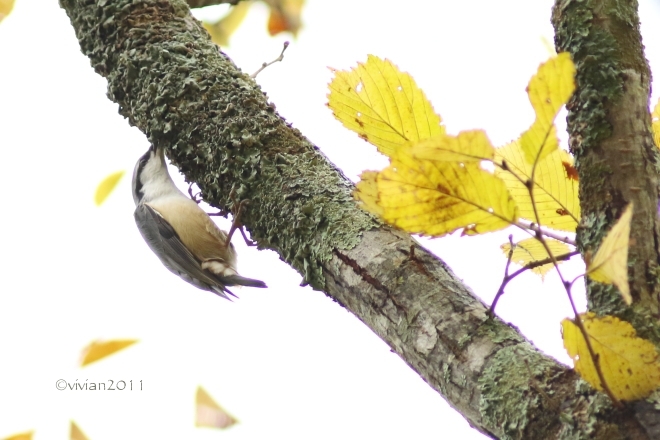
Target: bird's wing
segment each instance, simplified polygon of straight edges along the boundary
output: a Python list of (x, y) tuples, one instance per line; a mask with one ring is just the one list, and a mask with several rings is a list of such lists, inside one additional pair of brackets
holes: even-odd
[(139, 204), (136, 209), (134, 215), (136, 223), (141, 234), (151, 249), (168, 269), (190, 283), (203, 290), (210, 290), (222, 297), (229, 299), (223, 292), (226, 292), (234, 296), (225, 286), (221, 279), (202, 269), (199, 262), (182, 242), (174, 229), (159, 213), (147, 204)]

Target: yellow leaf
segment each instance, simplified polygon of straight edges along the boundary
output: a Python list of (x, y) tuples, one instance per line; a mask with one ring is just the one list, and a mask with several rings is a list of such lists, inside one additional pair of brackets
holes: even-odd
[(631, 202), (626, 208), (620, 218), (603, 239), (599, 248), (595, 255), (587, 265), (587, 274), (592, 280), (607, 284), (615, 284), (620, 291), (625, 302), (629, 305), (633, 302), (629, 291), (628, 274), (628, 247), (629, 243), (630, 227), (633, 211), (633, 205)]
[(35, 431), (29, 431), (27, 432), (21, 433), (13, 435), (9, 437), (4, 438), (3, 440), (32, 440), (34, 432)]
[[(534, 198), (541, 225), (563, 231), (575, 232), (580, 216), (580, 206), (578, 196), (578, 187), (577, 174), (573, 166), (573, 159), (565, 150), (557, 149), (538, 162), (534, 174)], [(532, 177), (532, 165), (525, 160), (519, 141), (515, 141), (500, 148), (496, 149), (495, 157), (497, 162), (506, 162), (507, 171), (496, 166), (495, 175), (503, 180), (511, 195), (519, 208), (519, 216), (536, 223), (534, 208), (527, 187), (523, 182), (529, 181)]]
[(301, 17), (304, 0), (266, 0), (265, 2), (269, 5), (270, 11), (268, 23), (268, 31), (271, 36), (277, 35), (282, 32), (289, 32), (295, 37), (300, 29), (302, 24)]
[[(516, 243), (515, 245), (512, 257), (512, 262), (522, 266), (526, 265), (533, 262), (547, 259), (549, 256), (546, 250), (539, 240), (533, 238), (529, 238)], [(546, 238), (545, 240), (554, 257), (570, 252), (569, 247), (562, 242), (552, 239)], [(530, 269), (542, 277), (550, 270), (554, 267), (553, 262)], [(506, 243), (500, 246), (502, 250), (507, 257), (511, 247), (510, 243)]]
[(421, 141), (412, 146), (413, 154), (416, 158), (423, 160), (429, 160), (441, 162), (480, 162), (486, 160), (492, 160), (495, 154), (495, 150), (483, 130), (462, 131), (458, 136), (450, 136), (442, 135)]
[(652, 129), (654, 141), (656, 146), (660, 149), (660, 99), (659, 99), (651, 115), (652, 117)]
[(136, 340), (111, 340), (109, 341), (94, 341), (88, 346), (83, 349), (81, 365), (84, 366), (108, 356), (139, 341)]
[(388, 60), (384, 60), (369, 54), (366, 64), (358, 63), (358, 67), (350, 71), (339, 71), (332, 69), (336, 76), (329, 85), (328, 104), (334, 115), (345, 127), (356, 132), (362, 138), (376, 146), (381, 153), (390, 156), (403, 147), (416, 142), (444, 134), (444, 128), (441, 124), (441, 118), (435, 113), (431, 104), (409, 74), (402, 72)]
[(76, 424), (72, 421), (70, 421), (70, 440), (89, 440), (88, 438)]
[(558, 143), (554, 121), (560, 109), (569, 99), (575, 88), (575, 68), (569, 53), (563, 52), (541, 65), (536, 73), (531, 79), (527, 89), (530, 101), (536, 114), (535, 122), (521, 137), (521, 147), (524, 153), (526, 161), (530, 164), (534, 164), (558, 148)]
[(383, 211), (378, 204), (378, 188), (377, 179), (379, 172), (375, 171), (364, 171), (360, 176), (360, 180), (356, 186), (356, 191), (353, 196), (362, 203), (364, 209), (380, 217), (383, 215)]
[[(595, 353), (598, 357), (600, 367), (608, 387), (618, 399), (626, 401), (642, 399), (651, 394), (660, 384), (660, 364), (655, 346), (649, 341), (639, 338), (631, 324), (611, 316), (596, 317), (593, 312), (580, 315)], [(574, 361), (576, 370), (580, 376), (598, 390), (602, 391), (603, 389), (582, 333), (571, 319), (563, 319), (562, 324), (564, 345), (569, 355)]]
[(196, 395), (196, 427), (208, 427), (221, 429), (225, 429), (237, 423), (237, 420), (213, 400), (209, 394), (199, 385)]
[(15, 0), (0, 0), (0, 22), (10, 14), (14, 6)]
[(125, 171), (123, 170), (111, 174), (104, 179), (98, 186), (95, 195), (95, 205), (100, 206), (112, 192), (115, 188), (118, 183), (125, 173)]
[(219, 20), (213, 23), (207, 22), (203, 22), (203, 26), (210, 34), (213, 42), (221, 46), (225, 47), (229, 45), (229, 39), (238, 28), (243, 21), (253, 3), (250, 1), (242, 1), (232, 7), (226, 15)]
[[(401, 149), (392, 156), (390, 166), (376, 175), (377, 197), (373, 202), (373, 175), (369, 173), (368, 192), (359, 186), (355, 197), (364, 202), (367, 209), (375, 203), (380, 210), (373, 212), (379, 215), (387, 222), (409, 232), (435, 236), (440, 236), (462, 228), (466, 234), (478, 234), (502, 229), (517, 220), (517, 209), (502, 181), (481, 167), (479, 162), (472, 161), (458, 162), (435, 161), (416, 157), (417, 149), (413, 148)], [(447, 140), (446, 146), (457, 142), (465, 148), (464, 153), (470, 155), (474, 151), (483, 152), (482, 137), (471, 131), (458, 134), (458, 140)], [(429, 145), (424, 145), (421, 153), (425, 157), (432, 157)], [(476, 144), (470, 144), (467, 139), (477, 139)], [(446, 151), (442, 144), (438, 144), (438, 149)], [(442, 156), (443, 151), (437, 153)]]

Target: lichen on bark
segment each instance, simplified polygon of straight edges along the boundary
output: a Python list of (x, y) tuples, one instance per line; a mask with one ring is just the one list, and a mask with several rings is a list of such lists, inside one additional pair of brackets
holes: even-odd
[[(631, 322), (642, 336), (651, 339), (660, 346), (657, 324), (650, 324), (649, 315), (657, 314), (660, 289), (657, 276), (659, 243), (658, 204), (658, 151), (651, 137), (649, 107), (650, 71), (643, 53), (636, 1), (588, 0), (557, 0), (553, 12), (553, 21), (557, 50), (570, 52), (576, 65), (576, 91), (568, 104), (569, 146), (574, 155), (580, 181), (580, 198), (582, 217), (577, 233), (578, 247), (583, 254), (596, 251), (603, 238), (629, 203), (635, 203), (631, 230), (628, 265), (631, 291), (637, 310), (626, 306), (617, 289), (591, 281), (586, 283), (590, 310), (602, 314), (616, 315)], [(644, 308), (648, 313), (637, 313)]]
[[(352, 186), (338, 170), (322, 160), (317, 148), (276, 114), (272, 105), (268, 105), (261, 90), (249, 76), (237, 69), (210, 39), (200, 23), (195, 20), (182, 0), (134, 2), (130, 0), (117, 0), (88, 8), (72, 7), (73, 0), (63, 0), (62, 4), (71, 15), (83, 52), (89, 56), (93, 67), (108, 80), (108, 97), (120, 105), (120, 112), (133, 125), (139, 126), (154, 145), (164, 147), (172, 161), (188, 179), (198, 184), (207, 202), (220, 207), (232, 206), (229, 195), (233, 187), (237, 198), (250, 200), (241, 219), (262, 248), (274, 249), (303, 275), (305, 281), (320, 290), (325, 286), (321, 265), (332, 257), (332, 249), (348, 249), (358, 242), (361, 232), (379, 224), (372, 216), (354, 208), (351, 193)], [(289, 210), (286, 224), (281, 211), (285, 201)], [(281, 189), (280, 195), (270, 190), (274, 187)]]

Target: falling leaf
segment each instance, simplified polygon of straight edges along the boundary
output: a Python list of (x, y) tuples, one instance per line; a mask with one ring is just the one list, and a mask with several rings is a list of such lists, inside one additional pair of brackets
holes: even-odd
[[(515, 244), (511, 262), (524, 266), (533, 262), (547, 259), (549, 256), (545, 248), (540, 241), (535, 238), (528, 238)], [(554, 257), (570, 252), (569, 247), (562, 242), (550, 238), (546, 238), (545, 240)], [(553, 262), (530, 269), (535, 273), (542, 277), (550, 270), (554, 267)], [(511, 247), (510, 243), (506, 243), (500, 246), (507, 258)], [(558, 261), (560, 264), (562, 261)]]
[(270, 6), (270, 13), (268, 23), (268, 31), (271, 36), (277, 35), (282, 32), (289, 32), (295, 37), (300, 29), (302, 24), (301, 17), (304, 0), (264, 0)]
[(226, 15), (214, 23), (207, 22), (203, 22), (203, 26), (209, 33), (211, 35), (212, 41), (220, 46), (225, 47), (229, 45), (229, 39), (235, 32), (243, 21), (253, 3), (250, 1), (243, 1), (230, 8), (230, 9)]
[(71, 421), (70, 424), (70, 440), (89, 440), (88, 438), (82, 431), (75, 423), (76, 422)]
[(660, 149), (660, 99), (659, 99), (651, 115), (652, 117), (652, 129), (654, 141), (656, 146)]
[(228, 428), (237, 423), (237, 420), (214, 401), (208, 393), (199, 385), (196, 395), (196, 427), (208, 427), (222, 429)]
[(0, 0), (0, 22), (10, 14), (13, 9), (15, 1), (16, 0)]
[(558, 148), (558, 143), (554, 121), (560, 109), (569, 99), (575, 88), (575, 68), (569, 53), (563, 52), (539, 66), (537, 73), (533, 76), (527, 88), (529, 98), (536, 115), (535, 123), (521, 136), (520, 142), (526, 161), (530, 164), (536, 163)]
[(32, 440), (34, 432), (35, 431), (30, 431), (22, 433), (21, 433), (10, 436), (3, 439), (1, 440)]
[(94, 341), (83, 350), (82, 357), (81, 366), (85, 366), (91, 363), (99, 360), (131, 345), (139, 341), (137, 340), (110, 340), (108, 341)]
[[(627, 401), (647, 398), (660, 384), (660, 362), (655, 346), (649, 341), (639, 338), (631, 324), (612, 316), (597, 317), (593, 312), (580, 315), (588, 335), (593, 349), (598, 359), (601, 371), (608, 387), (618, 399)], [(596, 389), (602, 392), (603, 388), (583, 336), (576, 324), (571, 319), (563, 319), (562, 324), (564, 345), (569, 355), (573, 359), (576, 372)]]
[[(568, 170), (573, 169), (573, 159), (566, 151), (557, 149), (538, 162), (534, 174), (534, 200), (541, 225), (563, 231), (575, 232), (580, 216), (580, 206), (578, 196), (578, 181), (567, 174)], [(507, 171), (496, 166), (495, 175), (503, 180), (511, 195), (519, 208), (519, 213), (521, 217), (536, 223), (537, 221), (529, 191), (524, 182), (531, 180), (533, 166), (526, 162), (519, 141), (515, 141), (503, 147), (496, 149), (496, 162), (506, 162)]]
[[(498, 230), (508, 226), (517, 219), (517, 208), (502, 181), (489, 172), (481, 168), (481, 163), (474, 161), (457, 162), (437, 161), (417, 157), (417, 147), (398, 150), (392, 157), (390, 166), (376, 175), (377, 197), (374, 202), (373, 175), (369, 175), (368, 191), (363, 194), (359, 184), (355, 197), (364, 202), (366, 210), (375, 202), (380, 211), (374, 213), (379, 215), (387, 222), (409, 232), (435, 236), (440, 236), (462, 228), (466, 234), (478, 234)], [(440, 156), (450, 149), (450, 145), (457, 143), (463, 146), (465, 155), (484, 154), (483, 139), (488, 139), (471, 132), (461, 132), (456, 139), (450, 140), (448, 135), (446, 144), (436, 144)], [(429, 145), (424, 145), (420, 153), (424, 157), (433, 157)], [(472, 144), (468, 139), (479, 140)]]
[(625, 209), (620, 218), (603, 239), (599, 248), (595, 255), (587, 265), (587, 274), (592, 280), (607, 284), (615, 284), (620, 291), (625, 302), (629, 305), (633, 302), (629, 291), (628, 276), (628, 247), (629, 243), (630, 227), (633, 211), (633, 205), (631, 202)]
[(388, 60), (384, 60), (369, 54), (366, 64), (358, 63), (358, 67), (350, 71), (339, 71), (332, 69), (336, 76), (329, 85), (328, 104), (334, 115), (345, 127), (356, 132), (362, 138), (376, 146), (380, 152), (389, 156), (402, 147), (427, 139), (444, 134), (444, 128), (441, 124), (441, 118), (435, 113), (431, 104), (409, 74), (402, 72)]
[(123, 170), (111, 174), (104, 179), (98, 186), (95, 195), (95, 205), (100, 206), (112, 192), (114, 190), (118, 183), (125, 173), (125, 171)]

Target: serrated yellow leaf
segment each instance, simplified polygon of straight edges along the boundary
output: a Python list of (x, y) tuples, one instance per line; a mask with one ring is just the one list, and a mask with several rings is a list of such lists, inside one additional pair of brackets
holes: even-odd
[[(573, 167), (573, 159), (565, 150), (557, 149), (548, 155), (537, 163), (534, 178), (534, 198), (541, 225), (563, 231), (575, 232), (580, 216), (577, 173)], [(519, 141), (514, 141), (501, 148), (496, 149), (495, 158), (498, 163), (505, 161), (508, 170), (504, 170), (499, 167), (495, 168), (495, 175), (503, 180), (511, 195), (518, 207), (520, 217), (536, 223), (534, 208), (527, 187), (523, 182), (528, 181), (532, 178), (532, 165), (525, 160)]]
[[(596, 317), (594, 313), (589, 312), (580, 316), (589, 336), (592, 347), (598, 357), (601, 370), (608, 387), (618, 399), (626, 401), (642, 399), (650, 395), (660, 384), (660, 366), (659, 357), (654, 345), (649, 341), (639, 338), (631, 324), (611, 316)], [(569, 355), (573, 359), (576, 372), (596, 389), (602, 391), (603, 389), (582, 333), (571, 319), (563, 319), (562, 325), (564, 345)]]
[(660, 99), (659, 99), (651, 115), (652, 117), (652, 128), (653, 136), (656, 147), (660, 148)]
[(70, 424), (70, 440), (89, 440), (88, 438), (76, 424), (71, 419)]
[(118, 183), (125, 173), (125, 171), (123, 170), (111, 174), (106, 177), (98, 186), (95, 195), (95, 205), (100, 206), (112, 192), (114, 190)]
[(27, 432), (21, 433), (13, 435), (9, 437), (4, 438), (3, 440), (32, 440), (34, 432), (35, 431), (29, 431)]
[(380, 217), (383, 215), (383, 211), (377, 203), (378, 197), (378, 190), (377, 177), (379, 173), (378, 171), (364, 171), (360, 176), (360, 180), (356, 186), (356, 191), (353, 196), (362, 203), (364, 209)]
[(208, 427), (221, 429), (225, 429), (237, 423), (237, 420), (213, 400), (211, 396), (199, 385), (196, 395), (196, 427)]
[(383, 60), (370, 54), (366, 63), (358, 63), (358, 67), (349, 71), (341, 71), (333, 70), (335, 77), (329, 85), (328, 104), (336, 118), (346, 127), (356, 132), (362, 138), (376, 146), (381, 153), (391, 156), (399, 149), (422, 140), (441, 135), (445, 133), (440, 117), (435, 113), (431, 104), (409, 74), (399, 71), (397, 67), (388, 60)]
[[(547, 259), (549, 256), (546, 250), (539, 240), (532, 238), (528, 238), (515, 244), (511, 262), (524, 266), (533, 262)], [(545, 240), (554, 257), (570, 252), (569, 247), (564, 243), (547, 237)], [(554, 267), (553, 262), (530, 269), (535, 273), (542, 277), (550, 270)], [(507, 258), (511, 247), (510, 243), (506, 243), (500, 246)], [(562, 261), (558, 261), (560, 264)]]
[[(503, 229), (517, 220), (517, 209), (502, 181), (489, 172), (482, 169), (479, 162), (471, 161), (459, 162), (435, 161), (416, 157), (416, 146), (411, 148), (398, 150), (392, 157), (390, 166), (376, 175), (377, 197), (375, 203), (379, 208), (378, 214), (387, 222), (409, 232), (435, 236), (441, 236), (463, 228), (465, 233), (471, 235)], [(368, 191), (363, 193), (359, 185), (355, 196), (364, 202), (367, 209), (373, 202), (373, 176), (369, 175)], [(472, 132), (463, 132), (458, 135), (459, 141), (447, 141), (447, 145), (456, 142), (465, 147), (468, 155), (471, 147), (468, 139), (483, 139)], [(422, 150), (424, 157), (434, 157), (426, 144)], [(484, 148), (477, 144), (474, 148)]]
[(424, 160), (430, 160), (440, 162), (480, 162), (484, 160), (491, 160), (494, 158), (495, 150), (483, 130), (462, 131), (458, 136), (452, 136), (442, 135), (421, 141), (412, 146), (414, 156), (419, 159)]
[(238, 28), (243, 21), (253, 3), (250, 1), (242, 1), (231, 8), (226, 15), (217, 21), (212, 23), (208, 22), (203, 22), (203, 26), (209, 33), (213, 42), (221, 46), (225, 47), (229, 45), (229, 39)]
[(626, 208), (621, 216), (602, 241), (598, 250), (589, 263), (587, 269), (587, 274), (592, 280), (607, 284), (615, 284), (619, 290), (626, 304), (630, 305), (633, 301), (629, 291), (628, 274), (628, 247), (629, 243), (630, 227), (633, 211), (633, 205), (631, 202)]
[(81, 366), (85, 366), (91, 363), (104, 358), (139, 341), (137, 340), (110, 340), (108, 341), (94, 341), (89, 345), (83, 349), (82, 355)]
[(558, 145), (554, 121), (560, 109), (569, 99), (575, 88), (575, 68), (569, 53), (563, 52), (539, 66), (537, 73), (531, 79), (527, 89), (530, 101), (536, 114), (536, 119), (530, 128), (522, 134), (520, 142), (527, 162), (532, 165), (557, 149)]
[(0, 0), (0, 22), (10, 14), (13, 9), (15, 1), (16, 0)]

